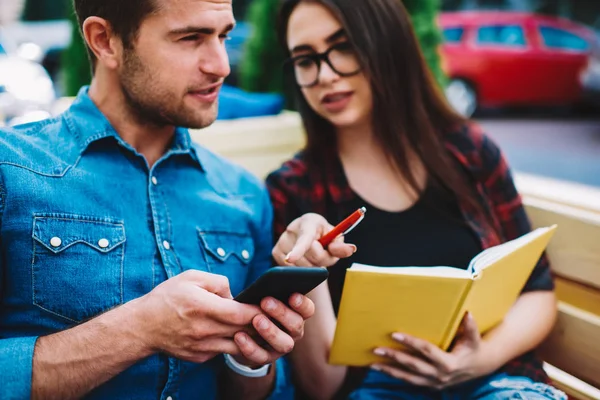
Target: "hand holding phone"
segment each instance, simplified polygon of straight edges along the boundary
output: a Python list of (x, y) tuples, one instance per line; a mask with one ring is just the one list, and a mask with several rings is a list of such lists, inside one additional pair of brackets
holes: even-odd
[(272, 297), (287, 305), (291, 296), (296, 293), (306, 295), (328, 278), (328, 269), (319, 267), (273, 267), (267, 271), (248, 287), (235, 297), (236, 301), (247, 304), (260, 305), (260, 302), (266, 297)]

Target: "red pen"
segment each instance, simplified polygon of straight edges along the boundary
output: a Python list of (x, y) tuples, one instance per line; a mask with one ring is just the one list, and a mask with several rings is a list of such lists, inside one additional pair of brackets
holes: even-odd
[(319, 239), (319, 243), (325, 248), (334, 240), (341, 235), (345, 235), (357, 226), (364, 218), (366, 211), (367, 211), (365, 207), (362, 207), (349, 216), (336, 226), (329, 232), (325, 235)]

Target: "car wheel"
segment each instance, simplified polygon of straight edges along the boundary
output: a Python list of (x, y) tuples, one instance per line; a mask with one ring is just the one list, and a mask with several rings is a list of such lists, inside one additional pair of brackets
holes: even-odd
[(478, 108), (477, 95), (472, 85), (461, 79), (452, 79), (445, 90), (447, 98), (450, 104), (457, 112), (466, 117), (471, 117)]

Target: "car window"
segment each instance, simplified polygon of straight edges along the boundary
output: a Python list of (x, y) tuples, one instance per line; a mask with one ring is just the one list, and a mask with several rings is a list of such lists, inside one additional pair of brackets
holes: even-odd
[(563, 29), (545, 26), (541, 26), (539, 29), (545, 46), (549, 48), (579, 51), (586, 51), (590, 49), (590, 44), (584, 38)]
[(478, 44), (496, 45), (511, 47), (526, 47), (526, 42), (525, 35), (522, 27), (518, 25), (494, 25), (492, 26), (483, 26), (479, 28), (477, 35), (477, 40)]
[(451, 27), (453, 28), (449, 28), (443, 29), (443, 36), (445, 41), (448, 42), (453, 43), (457, 43), (461, 41), (464, 33), (464, 28), (460, 27)]

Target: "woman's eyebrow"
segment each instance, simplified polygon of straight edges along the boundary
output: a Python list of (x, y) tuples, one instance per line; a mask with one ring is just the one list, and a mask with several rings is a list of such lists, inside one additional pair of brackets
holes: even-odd
[[(326, 43), (330, 44), (335, 42), (341, 38), (345, 37), (346, 33), (344, 29), (340, 28), (339, 30), (328, 36), (325, 40)], [(305, 44), (301, 44), (294, 47), (290, 50), (291, 53), (302, 52), (310, 52), (310, 51), (314, 52), (314, 48), (312, 46)]]

